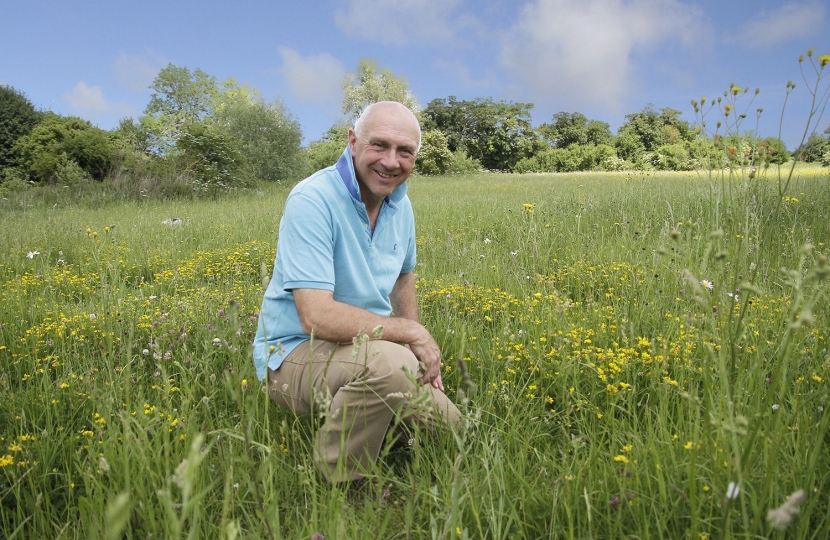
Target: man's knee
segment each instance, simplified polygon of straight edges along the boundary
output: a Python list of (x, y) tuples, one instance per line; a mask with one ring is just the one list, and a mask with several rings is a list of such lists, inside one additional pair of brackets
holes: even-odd
[(408, 348), (392, 342), (384, 341), (372, 341), (371, 346), (369, 369), (374, 377), (385, 381), (385, 386), (389, 387), (391, 391), (405, 392), (413, 388), (418, 375), (419, 367), (418, 360)]

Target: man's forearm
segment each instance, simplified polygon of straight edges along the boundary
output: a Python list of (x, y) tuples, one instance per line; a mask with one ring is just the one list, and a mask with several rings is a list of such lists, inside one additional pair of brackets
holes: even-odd
[[(409, 343), (417, 340), (424, 329), (417, 321), (417, 307), (415, 311), (415, 318), (412, 317), (412, 308), (406, 305), (405, 313), (401, 313), (399, 317), (384, 317), (360, 308), (334, 300), (331, 292), (311, 289), (300, 289), (293, 292), (304, 332), (322, 340), (342, 343), (351, 342), (353, 338), (362, 332), (372, 335), (376, 328), (383, 326), (382, 339), (402, 343)], [(403, 305), (395, 306), (400, 309)]]

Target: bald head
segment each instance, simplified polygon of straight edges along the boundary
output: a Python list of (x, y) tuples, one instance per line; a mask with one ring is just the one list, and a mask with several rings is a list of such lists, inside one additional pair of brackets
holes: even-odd
[(393, 101), (383, 101), (373, 103), (365, 108), (356, 121), (353, 128), (355, 135), (359, 138), (366, 133), (367, 126), (373, 125), (377, 122), (382, 122), (393, 125), (402, 130), (411, 130), (416, 134), (417, 142), (417, 151), (419, 151), (421, 146), (421, 131), (418, 119), (410, 109), (401, 103)]

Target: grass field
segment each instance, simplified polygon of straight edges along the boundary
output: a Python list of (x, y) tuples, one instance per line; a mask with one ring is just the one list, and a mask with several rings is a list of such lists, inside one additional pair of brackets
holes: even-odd
[[(42, 200), (31, 195), (0, 203), (4, 233), (0, 239), (0, 525), (4, 538), (585, 538), (830, 538), (830, 394), (830, 301), (830, 175), (826, 169), (798, 170), (786, 186), (772, 170), (760, 177), (657, 174), (487, 175), (412, 179), (410, 192), (418, 224), (418, 288), (423, 320), (443, 349), (445, 385), (466, 413), (464, 431), (418, 438), (410, 451), (389, 450), (372, 473), (389, 498), (357, 500), (324, 482), (311, 463), (310, 446), (317, 418), (298, 418), (271, 405), (256, 379), (249, 352), (264, 284), (273, 263), (277, 224), (288, 188), (271, 187), (221, 200), (103, 204), (67, 189)], [(471, 381), (462, 385), (462, 365)]]

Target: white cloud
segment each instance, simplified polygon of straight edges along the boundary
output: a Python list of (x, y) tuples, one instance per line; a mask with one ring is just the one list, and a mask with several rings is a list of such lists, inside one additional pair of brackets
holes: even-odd
[(123, 116), (129, 116), (132, 112), (132, 108), (126, 104), (108, 101), (104, 96), (101, 86), (89, 86), (84, 81), (80, 81), (73, 87), (72, 91), (64, 94), (63, 99), (69, 106), (73, 112), (84, 118), (97, 119), (114, 113)]
[(751, 48), (757, 48), (772, 47), (786, 41), (811, 35), (821, 29), (824, 21), (826, 9), (823, 3), (815, 1), (804, 3), (787, 3), (772, 11), (763, 11), (753, 18), (742, 25), (736, 35), (727, 40), (739, 43)]
[(345, 7), (336, 10), (334, 16), (335, 25), (345, 34), (351, 37), (371, 42), (394, 45), (414, 44), (438, 46), (451, 42), (461, 29), (472, 23), (466, 19), (452, 20), (453, 13), (462, 0), (346, 0)]
[(512, 29), (504, 35), (498, 61), (529, 100), (540, 102), (556, 102), (562, 109), (580, 106), (600, 106), (611, 110), (623, 107), (625, 98), (638, 86), (636, 75), (642, 61), (647, 59), (647, 53), (663, 45), (678, 44), (690, 49), (697, 43), (708, 38), (708, 30), (702, 23), (701, 9), (673, 0), (584, 0), (577, 2), (566, 0), (534, 0), (524, 7)]
[(143, 93), (148, 91), (149, 87), (161, 69), (165, 67), (169, 62), (162, 56), (152, 51), (148, 51), (143, 54), (130, 54), (121, 52), (113, 63), (113, 67), (116, 77), (120, 84), (132, 92), (139, 93)]
[(280, 46), (278, 50), (283, 62), (280, 72), (288, 82), (291, 92), (297, 100), (303, 102), (324, 104), (339, 103), (342, 93), (340, 82), (345, 73), (342, 63), (330, 54), (326, 53), (304, 57), (292, 49)]

